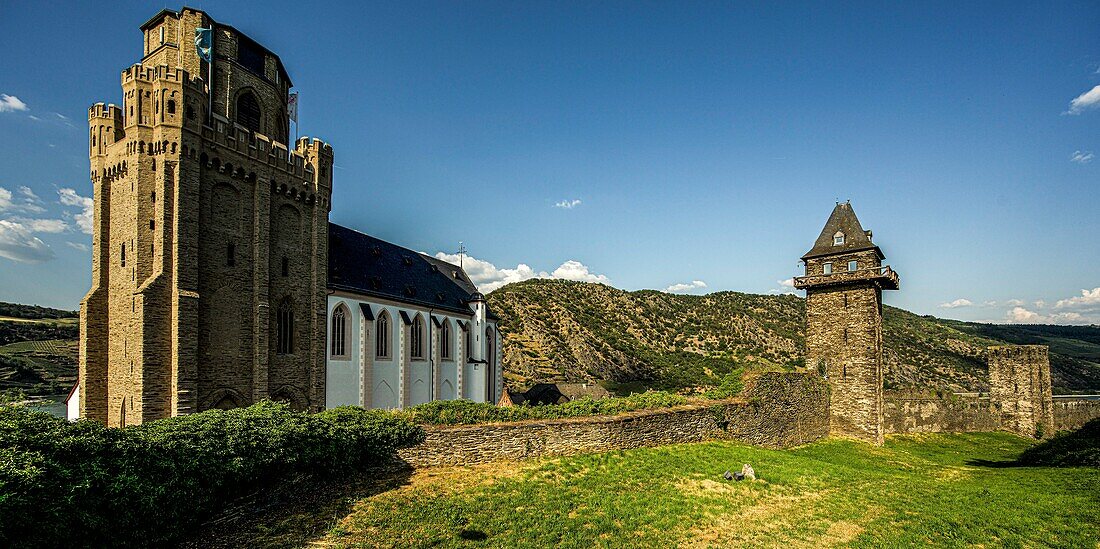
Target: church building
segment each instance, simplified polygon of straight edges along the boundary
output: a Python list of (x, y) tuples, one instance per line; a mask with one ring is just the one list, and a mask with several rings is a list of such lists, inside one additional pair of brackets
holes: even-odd
[(143, 58), (121, 73), (122, 105), (94, 104), (89, 110), (89, 150), (94, 196), (92, 287), (81, 303), (79, 384), (68, 399), (70, 413), (119, 427), (209, 409), (245, 406), (264, 399), (287, 401), (294, 409), (314, 411), (344, 405), (397, 409), (435, 400), (463, 398), (496, 403), (503, 389), (497, 321), (462, 268), (330, 222), (334, 155), (331, 145), (316, 139), (289, 140), (291, 81), (279, 57), (233, 27), (215, 21), (201, 10), (163, 10), (142, 26)]

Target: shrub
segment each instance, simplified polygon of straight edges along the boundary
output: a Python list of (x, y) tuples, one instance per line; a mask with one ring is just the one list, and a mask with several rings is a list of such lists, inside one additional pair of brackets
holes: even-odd
[(1090, 421), (1076, 431), (1066, 432), (1061, 432), (1050, 439), (1035, 445), (1025, 450), (1017, 460), (1019, 464), (1033, 466), (1100, 466), (1100, 417)]
[(637, 410), (662, 408), (684, 404), (688, 400), (683, 396), (661, 391), (648, 391), (627, 396), (601, 399), (585, 397), (559, 405), (499, 407), (488, 403), (479, 403), (466, 400), (438, 401), (417, 405), (399, 413), (414, 423), (450, 425), (516, 421), (535, 419), (553, 419), (597, 415), (611, 415)]
[(115, 430), (85, 419), (74, 423), (43, 413), (8, 406), (0, 410), (0, 545), (155, 545), (173, 541), (235, 498), (297, 474), (332, 475), (377, 462), (398, 448), (420, 442), (423, 430), (390, 413), (343, 408), (314, 415), (290, 411), (285, 404), (266, 402), (229, 411), (213, 410)]

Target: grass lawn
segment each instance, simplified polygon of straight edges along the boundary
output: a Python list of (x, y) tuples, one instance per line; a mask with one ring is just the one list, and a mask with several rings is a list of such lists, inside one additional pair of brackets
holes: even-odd
[[(345, 496), (342, 506), (322, 506), (276, 524), (253, 525), (262, 542), (287, 543), (287, 525), (313, 523), (304, 515), (326, 515), (321, 531), (308, 537), (331, 546), (449, 546), (453, 545), (610, 547), (725, 546), (747, 544), (765, 546), (1056, 546), (1097, 547), (1100, 536), (1100, 468), (1028, 468), (1007, 466), (1030, 442), (1005, 433), (986, 434), (893, 436), (882, 449), (849, 441), (826, 441), (791, 450), (771, 450), (720, 442), (643, 449), (529, 462), (416, 471), (399, 482)], [(739, 471), (743, 462), (752, 463), (761, 481), (729, 482), (721, 477), (726, 470)]]

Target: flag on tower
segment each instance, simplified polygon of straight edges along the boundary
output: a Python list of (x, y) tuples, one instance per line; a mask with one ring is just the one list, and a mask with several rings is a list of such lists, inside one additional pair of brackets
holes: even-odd
[(287, 110), (289, 118), (297, 124), (298, 120), (298, 92), (294, 92), (289, 94), (287, 104)]
[(212, 52), (212, 28), (202, 28), (200, 27), (195, 29), (195, 35), (194, 39), (197, 53), (206, 62), (211, 62)]

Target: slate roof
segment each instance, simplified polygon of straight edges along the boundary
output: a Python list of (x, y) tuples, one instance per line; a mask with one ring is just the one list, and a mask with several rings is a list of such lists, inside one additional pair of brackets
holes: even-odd
[(455, 265), (335, 224), (329, 223), (328, 288), (372, 296), (470, 316), (472, 312), (467, 303), (478, 290), (462, 269)]
[[(871, 241), (871, 233), (863, 229), (850, 204), (851, 203), (837, 203), (829, 218), (811, 250), (801, 258), (805, 260), (811, 258), (840, 253), (846, 253), (871, 249), (875, 250), (881, 258), (884, 258), (882, 251)], [(841, 245), (833, 245), (833, 237), (838, 230), (845, 235), (845, 242)]]

